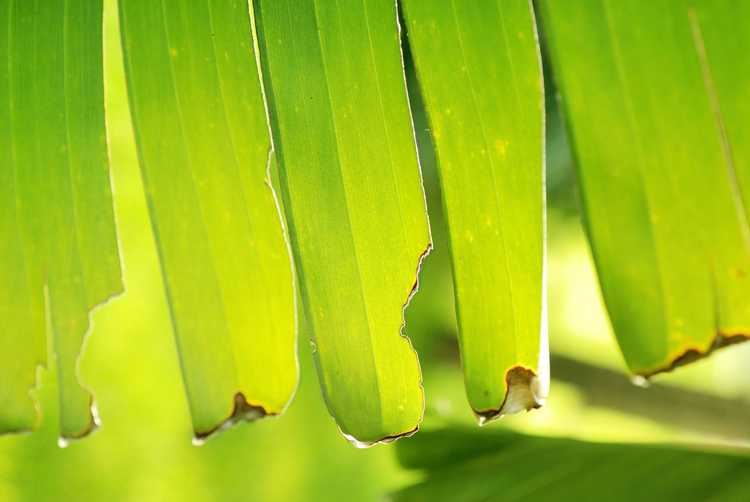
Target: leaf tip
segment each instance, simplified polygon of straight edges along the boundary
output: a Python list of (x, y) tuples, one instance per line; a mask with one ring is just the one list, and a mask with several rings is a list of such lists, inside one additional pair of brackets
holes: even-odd
[(237, 392), (234, 397), (234, 403), (232, 413), (224, 420), (214, 427), (206, 430), (201, 430), (195, 429), (192, 444), (195, 446), (202, 446), (208, 440), (223, 431), (228, 429), (241, 422), (252, 422), (270, 416), (274, 416), (278, 413), (269, 412), (261, 405), (249, 403), (242, 392)]
[(537, 374), (533, 370), (520, 366), (514, 366), (506, 372), (506, 391), (504, 399), (500, 407), (496, 409), (482, 410), (474, 410), (480, 427), (505, 415), (518, 413), (522, 411), (528, 411), (542, 407), (546, 399), (546, 388)]
[(57, 443), (59, 448), (67, 448), (71, 443), (85, 438), (98, 430), (101, 425), (101, 421), (93, 395), (89, 394), (89, 419), (83, 428), (78, 431), (72, 433), (62, 432), (58, 438)]
[(359, 440), (354, 436), (345, 432), (339, 427), (341, 434), (354, 446), (359, 449), (366, 449), (376, 445), (379, 445), (392, 443), (402, 438), (407, 438), (412, 436), (419, 431), (419, 424), (414, 428), (405, 432), (383, 437), (384, 438), (373, 440)]
[(647, 386), (649, 381), (653, 376), (664, 373), (668, 373), (680, 367), (708, 357), (716, 350), (750, 340), (750, 334), (737, 333), (731, 334), (718, 332), (707, 348), (689, 347), (684, 350), (676, 356), (669, 359), (666, 365), (660, 366), (654, 369), (634, 371), (636, 377), (632, 379), (635, 384), (641, 386)]

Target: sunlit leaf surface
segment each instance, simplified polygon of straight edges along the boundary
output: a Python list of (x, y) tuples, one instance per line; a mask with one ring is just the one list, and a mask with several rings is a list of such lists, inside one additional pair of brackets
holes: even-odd
[(526, 0), (487, 0), (471, 2), (452, 0), (407, 0), (403, 1), (408, 36), (436, 150), (451, 251), (462, 362), (470, 404), (482, 421), (496, 416), (540, 406), (546, 396), (549, 376), (544, 307), (544, 254), (543, 121), (544, 105), (539, 53), (531, 4)]
[(424, 481), (394, 494), (393, 499), (399, 501), (514, 501), (609, 500), (620, 501), (643, 500), (743, 500), (747, 494), (747, 479), (740, 474), (750, 467), (750, 458), (744, 453), (711, 449), (699, 451), (680, 446), (603, 443), (592, 443), (560, 438), (527, 436), (502, 430), (486, 433), (457, 428), (423, 432), (411, 441), (398, 444), (398, 458), (404, 467), (426, 471)]
[(310, 326), (321, 384), (330, 410), (345, 434), (365, 444), (414, 432), (421, 419), (424, 403), (418, 360), (407, 339), (400, 336), (403, 309), (415, 287), (419, 261), (431, 244), (402, 68), (395, 2), (307, 0), (256, 0), (255, 13), (275, 145), (279, 160), (281, 185), (305, 313)]
[(149, 203), (195, 434), (199, 438), (233, 421), (281, 413), (292, 396), (297, 380), (293, 281), (290, 260), (275, 199), (268, 180), (271, 145), (254, 51), (248, 2), (241, 0), (165, 0), (158, 2), (120, 1), (123, 48), (133, 121), (139, 152), (142, 176)]
[(60, 434), (64, 439), (82, 437), (95, 427), (92, 395), (78, 384), (77, 365), (84, 337), (90, 329), (89, 311), (122, 290), (106, 149), (102, 67), (102, 1), (4, 1), (0, 1), (0, 194), (0, 374), (0, 432), (23, 431), (36, 426), (36, 410), (28, 392), (34, 385), (37, 365), (46, 363), (48, 345), (57, 361), (60, 410)]
[(747, 298), (750, 269), (750, 242), (746, 201), (750, 180), (747, 117), (750, 88), (746, 49), (749, 45), (747, 7), (743, 2), (720, 2), (696, 0), (635, 2), (573, 0), (564, 2), (545, 0), (540, 3), (552, 61), (567, 113), (576, 152), (586, 223), (605, 301), (626, 361), (633, 372), (647, 376), (691, 361), (718, 347), (746, 339), (750, 329), (750, 303)]

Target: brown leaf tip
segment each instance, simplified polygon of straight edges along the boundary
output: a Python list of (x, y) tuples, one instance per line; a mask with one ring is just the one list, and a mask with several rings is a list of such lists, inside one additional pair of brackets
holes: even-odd
[(711, 355), (716, 350), (732, 345), (744, 342), (750, 339), (750, 335), (744, 334), (728, 334), (718, 333), (707, 350), (702, 350), (694, 348), (687, 349), (665, 366), (650, 371), (642, 372), (638, 372), (637, 376), (642, 377), (647, 380), (653, 376), (658, 374), (671, 372), (675, 369), (686, 365), (707, 357)]
[(502, 404), (498, 409), (482, 410), (474, 410), (480, 426), (484, 425), (505, 415), (512, 414), (539, 408), (544, 404), (545, 398), (540, 380), (536, 373), (531, 369), (520, 366), (514, 366), (506, 372), (506, 393)]
[(215, 427), (205, 431), (195, 431), (192, 443), (196, 446), (201, 446), (209, 439), (220, 432), (228, 429), (241, 422), (251, 422), (269, 416), (274, 416), (277, 414), (269, 412), (262, 406), (248, 403), (243, 393), (239, 392), (234, 395), (234, 404), (232, 413), (222, 422)]

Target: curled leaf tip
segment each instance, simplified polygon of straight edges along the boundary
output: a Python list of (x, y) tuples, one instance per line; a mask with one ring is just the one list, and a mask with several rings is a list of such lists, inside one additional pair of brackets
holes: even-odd
[(512, 414), (539, 408), (544, 405), (546, 398), (546, 393), (539, 377), (533, 370), (520, 366), (515, 366), (506, 371), (506, 393), (503, 402), (499, 408), (486, 410), (474, 410), (480, 426), (484, 425), (505, 415)]

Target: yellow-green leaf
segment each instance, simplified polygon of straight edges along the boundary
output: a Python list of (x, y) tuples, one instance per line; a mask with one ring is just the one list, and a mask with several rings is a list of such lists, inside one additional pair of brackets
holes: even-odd
[(687, 363), (723, 345), (744, 340), (750, 332), (750, 303), (747, 298), (750, 263), (750, 238), (746, 200), (750, 170), (746, 128), (750, 79), (742, 44), (748, 46), (747, 16), (743, 16), (741, 2), (690, 0), (661, 0), (637, 2), (573, 0), (564, 2), (545, 0), (541, 4), (554, 70), (563, 96), (577, 157), (587, 227), (605, 301), (626, 362), (633, 372), (646, 376)]
[(155, 2), (120, 1), (121, 30), (130, 102), (143, 179), (161, 263), (195, 434), (200, 439), (225, 424), (281, 413), (293, 395), (297, 380), (293, 279), (290, 259), (269, 177), (271, 145), (253, 43), (247, 0), (163, 0)]
[(400, 335), (404, 308), (415, 288), (419, 262), (431, 245), (403, 72), (395, 1), (258, 0), (254, 3), (260, 50), (275, 145), (279, 161), (281, 186), (304, 309), (311, 330), (320, 380), (330, 410), (344, 434), (365, 445), (415, 432), (425, 407), (418, 360), (408, 340)]
[(122, 290), (107, 157), (104, 112), (102, 64), (102, 1), (43, 0), (4, 0), (0, 2), (0, 166), (0, 372), (0, 432), (31, 430), (37, 422), (36, 411), (28, 393), (34, 384), (37, 365), (45, 363), (48, 344), (57, 360), (60, 408), (60, 434), (63, 439), (83, 437), (96, 426), (91, 394), (80, 386), (77, 375), (78, 358), (85, 335), (90, 329), (89, 311)]
[(501, 415), (538, 407), (546, 397), (549, 377), (544, 294), (544, 104), (539, 51), (531, 3), (526, 0), (487, 0), (467, 2), (456, 0), (403, 0), (407, 32), (438, 158), (438, 168), (450, 243), (462, 363), (469, 402), (481, 421)]

